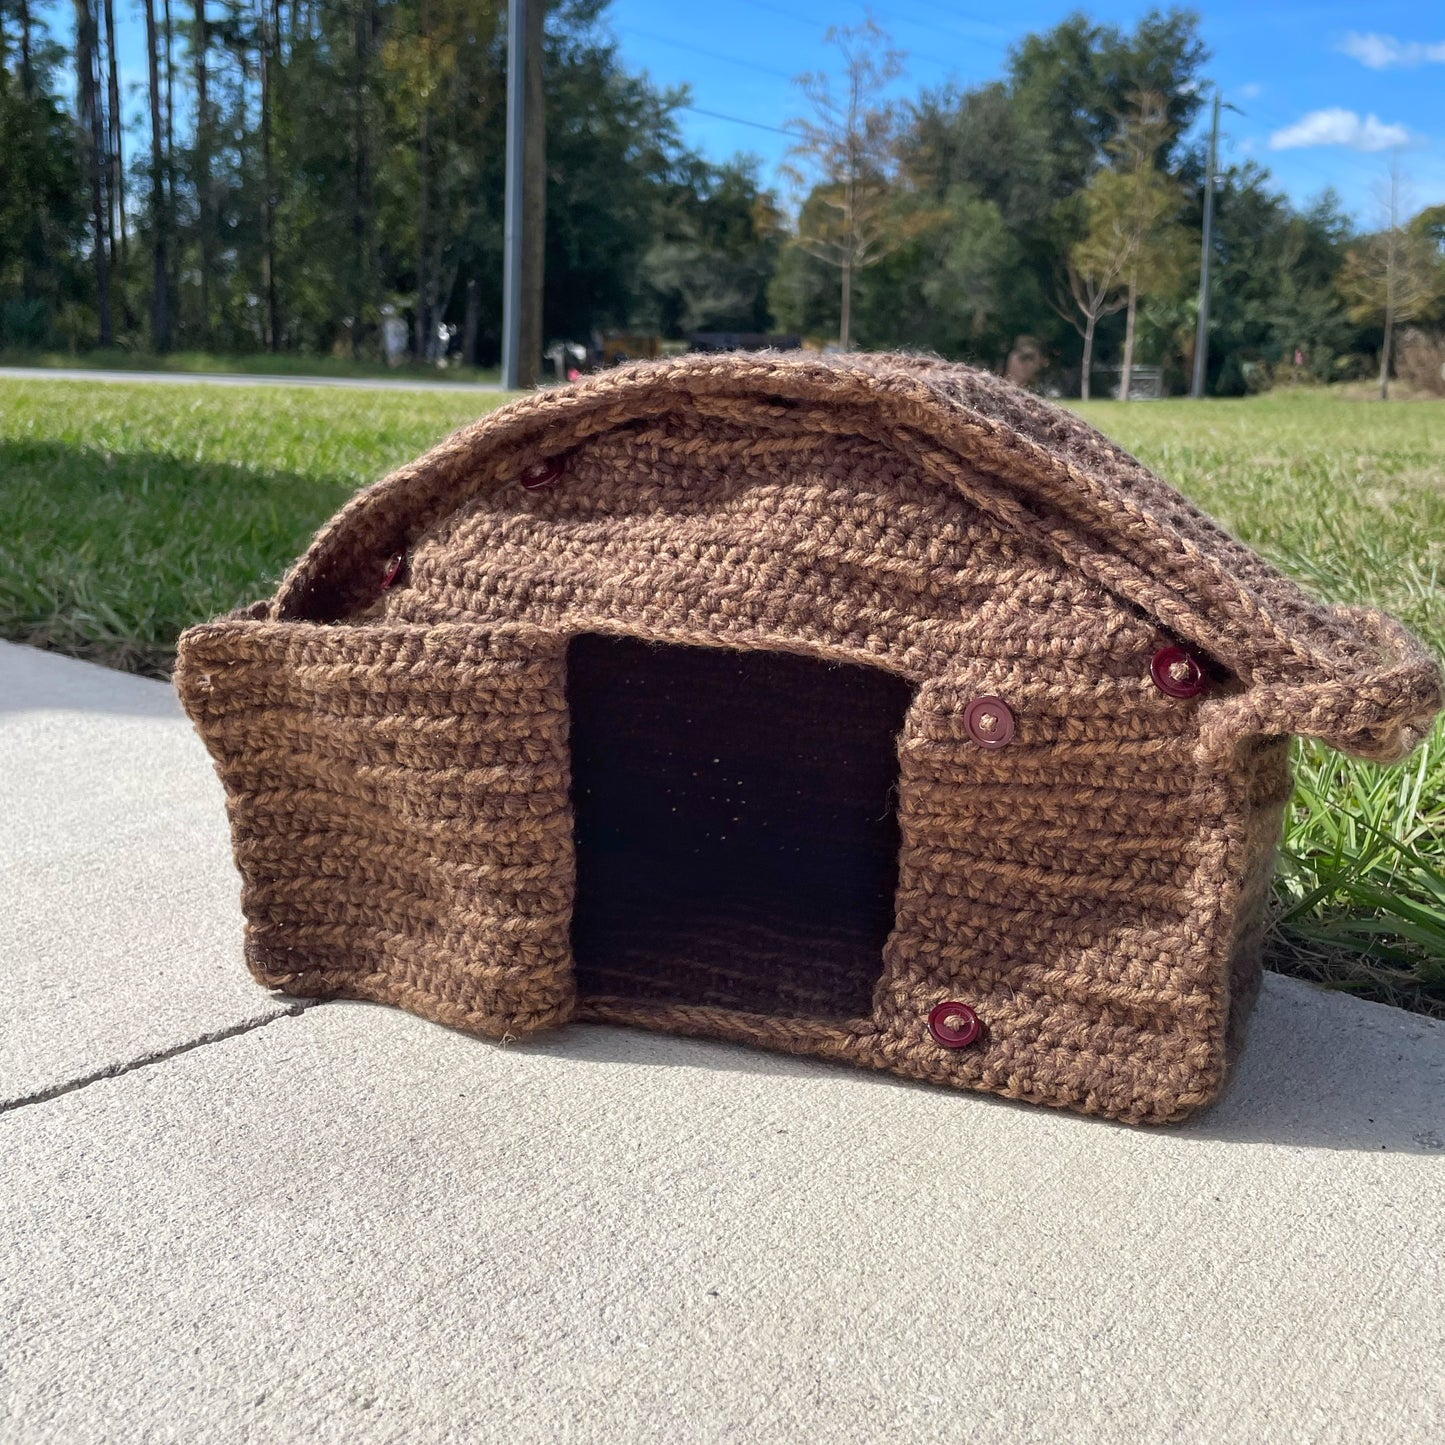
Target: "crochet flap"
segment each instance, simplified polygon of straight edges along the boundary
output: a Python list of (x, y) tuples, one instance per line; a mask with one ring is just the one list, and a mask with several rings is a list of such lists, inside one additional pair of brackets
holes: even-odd
[(572, 843), (567, 794), (566, 716), (545, 647), (453, 627), (319, 627), (234, 618), (190, 629), (181, 638), (175, 680), (185, 708), (210, 749), (227, 792), (236, 860), (246, 880), (247, 962), (258, 981), (293, 994), (381, 999), (493, 1037), (524, 1036), (567, 1021), (575, 999), (568, 937)]

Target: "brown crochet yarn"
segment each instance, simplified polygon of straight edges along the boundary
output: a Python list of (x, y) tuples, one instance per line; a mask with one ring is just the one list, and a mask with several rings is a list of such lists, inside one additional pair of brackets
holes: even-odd
[(1320, 606), (1079, 419), (979, 371), (918, 358), (753, 355), (634, 366), (508, 405), (356, 497), (327, 525), (272, 599), (183, 635), (175, 680), (226, 785), (255, 977), (292, 994), (390, 1001), (441, 1022), (505, 1038), (584, 1018), (724, 1038), (1136, 1121), (1176, 1120), (1217, 1095), (1259, 981), (1261, 936), (1294, 732), (1382, 761), (1405, 755), (1442, 704), (1439, 668), (1410, 635), (1381, 613)]

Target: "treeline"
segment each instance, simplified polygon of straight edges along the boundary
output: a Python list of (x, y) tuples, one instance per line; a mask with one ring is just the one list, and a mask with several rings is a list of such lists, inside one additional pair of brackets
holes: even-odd
[[(854, 334), (867, 345), (905, 342), (1087, 394), (1084, 358), (1090, 351), (1127, 373), (1130, 360), (1159, 366), (1166, 390), (1187, 389), (1194, 354), (1207, 144), (1185, 140), (1210, 94), (1196, 16), (1177, 10), (1147, 14), (1130, 34), (1078, 15), (1013, 47), (1002, 79), (974, 88), (933, 90), (900, 108), (887, 104), (879, 84), (895, 71), (884, 35), (867, 25), (838, 35), (842, 73), (835, 92), (869, 96), (851, 148), (844, 143), (841, 105), (808, 77), (814, 113), (803, 160), (862, 153), (863, 165), (834, 162), (831, 179), (808, 192), (770, 292), (777, 318), (790, 328), (826, 333), (839, 317), (839, 256), (858, 250), (851, 309)], [(1216, 169), (1207, 389), (1234, 395), (1286, 378), (1330, 380), (1363, 374), (1377, 364), (1392, 327), (1445, 320), (1445, 207), (1436, 206), (1409, 221), (1393, 211), (1383, 232), (1360, 236), (1332, 190), (1301, 211), (1274, 188), (1266, 171), (1253, 163)], [(1445, 348), (1417, 332), (1421, 379), (1438, 378)], [(857, 235), (846, 245), (845, 210)]]
[[(405, 315), (416, 354), (434, 357), (445, 326), (453, 349), (486, 363), (499, 353), (504, 164), (505, 6), (482, 0), (143, 0), (148, 48), (146, 147), (124, 153), (111, 0), (76, 0), (76, 44), (66, 52), (39, 25), (28, 0), (0, 0), (0, 311), (6, 344), (322, 352), (376, 354), (384, 315)], [(747, 160), (712, 166), (681, 144), (674, 113), (681, 98), (626, 72), (598, 19), (606, 0), (563, 0), (549, 11), (545, 48), (548, 156), (545, 335), (571, 338), (611, 327), (757, 329), (767, 324), (766, 288), (782, 238), (780, 217)]]
[[(1014, 47), (999, 81), (923, 93), (901, 108), (880, 100), (867, 146), (831, 146), (818, 84), (803, 89), (796, 196), (786, 203), (745, 156), (713, 165), (683, 145), (675, 116), (687, 99), (625, 69), (605, 26), (606, 0), (557, 0), (548, 9), (544, 53), (547, 159), (544, 336), (585, 342), (594, 332), (787, 331), (837, 338), (847, 289), (850, 342), (921, 347), (1079, 386), (1086, 344), (1102, 366), (1130, 358), (1161, 367), (1171, 389), (1184, 385), (1192, 355), (1205, 153), (1185, 140), (1206, 98), (1205, 49), (1187, 12), (1150, 13), (1130, 33), (1077, 16)], [(495, 0), (141, 0), (147, 49), (144, 93), (127, 98), (118, 84), (114, 0), (74, 0), (76, 25), (65, 46), (38, 21), (33, 0), (0, 0), (0, 342), (9, 347), (255, 350), (378, 356), (387, 320), (404, 319), (413, 357), (493, 363), (500, 349), (506, 9)], [(1440, 231), (1430, 217), (1363, 239), (1330, 193), (1300, 212), (1252, 165), (1223, 170), (1216, 191), (1210, 389), (1239, 393), (1285, 371), (1338, 378), (1378, 355), (1386, 327), (1439, 318)], [(837, 218), (847, 208), (872, 237), (858, 252), (837, 245)], [(859, 40), (866, 62), (886, 81), (898, 63), (877, 35)], [(1424, 282), (1409, 316), (1397, 304), (1405, 274)], [(124, 106), (143, 106), (143, 132), (121, 125)]]

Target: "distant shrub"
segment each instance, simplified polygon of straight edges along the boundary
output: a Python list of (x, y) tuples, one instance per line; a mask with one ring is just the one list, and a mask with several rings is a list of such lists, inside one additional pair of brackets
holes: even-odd
[(1445, 338), (1417, 328), (1410, 328), (1401, 333), (1396, 352), (1395, 367), (1398, 378), (1414, 389), (1432, 395), (1445, 396)]

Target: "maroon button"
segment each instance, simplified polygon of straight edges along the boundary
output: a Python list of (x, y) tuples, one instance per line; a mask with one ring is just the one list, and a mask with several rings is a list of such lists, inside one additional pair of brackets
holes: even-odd
[(540, 490), (555, 484), (561, 477), (565, 469), (564, 459), (560, 457), (553, 457), (524, 472), (520, 478), (522, 486), (528, 490)]
[(975, 1042), (981, 1034), (982, 1024), (974, 1010), (967, 1005), (956, 1001), (945, 1001), (932, 1009), (928, 1017), (928, 1025), (934, 1040), (945, 1048), (954, 1049), (964, 1048)]
[(963, 717), (964, 727), (970, 737), (981, 747), (996, 748), (1006, 745), (1014, 735), (1015, 727), (1013, 715), (1007, 705), (994, 696), (984, 696), (975, 699), (967, 705)]
[(391, 587), (399, 575), (404, 564), (405, 556), (404, 552), (398, 552), (389, 559), (381, 581), (381, 589), (385, 590)]
[(1184, 699), (1196, 697), (1207, 689), (1209, 681), (1198, 659), (1179, 646), (1168, 646), (1156, 652), (1151, 663), (1151, 675), (1156, 686), (1168, 696)]

